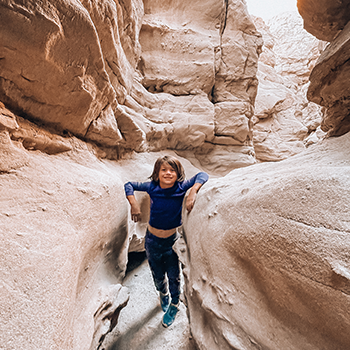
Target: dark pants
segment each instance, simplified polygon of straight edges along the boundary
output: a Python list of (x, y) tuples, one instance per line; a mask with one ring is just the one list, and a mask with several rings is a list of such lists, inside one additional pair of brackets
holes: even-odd
[(167, 238), (161, 238), (154, 235), (147, 230), (145, 240), (145, 249), (155, 285), (157, 290), (166, 295), (168, 291), (168, 281), (169, 283), (169, 289), (171, 297), (171, 302), (178, 305), (180, 293), (180, 273), (178, 256), (172, 247), (177, 239), (177, 233)]

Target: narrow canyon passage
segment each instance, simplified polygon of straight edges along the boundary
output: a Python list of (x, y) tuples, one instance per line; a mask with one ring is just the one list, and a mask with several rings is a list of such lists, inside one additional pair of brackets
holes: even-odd
[[(293, 1), (294, 10), (273, 15), (267, 0), (163, 0), (41, 0), (0, 0), (0, 350), (296, 350), (350, 350), (350, 0), (284, 0), (278, 4)], [(160, 197), (155, 226), (149, 211), (152, 197), (142, 189), (135, 196), (141, 208), (131, 208), (124, 185), (129, 182), (144, 183), (151, 179), (160, 183), (152, 173), (156, 159), (174, 155), (182, 164), (187, 180), (203, 170), (210, 178), (201, 189), (189, 214), (183, 204), (181, 238), (173, 245), (183, 266), (181, 306), (174, 323), (168, 329), (162, 326), (163, 315), (148, 263), (142, 252), (147, 224), (156, 229), (180, 227), (181, 222), (160, 214), (168, 209)], [(268, 11), (267, 17), (250, 14), (249, 4), (256, 1)]]
[(161, 323), (163, 313), (160, 307), (158, 296), (154, 286), (147, 260), (144, 253), (131, 253), (129, 256), (129, 261), (128, 270), (123, 285), (129, 289), (130, 298), (126, 307), (121, 311), (118, 323), (114, 330), (107, 336), (102, 348), (106, 350), (194, 350), (195, 348), (190, 338), (190, 332), (188, 319), (186, 313), (186, 306), (180, 301), (180, 310), (173, 325), (168, 328), (164, 328)]

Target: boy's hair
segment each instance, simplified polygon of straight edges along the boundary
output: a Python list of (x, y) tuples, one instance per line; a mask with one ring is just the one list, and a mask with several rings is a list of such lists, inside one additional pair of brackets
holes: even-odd
[(181, 182), (185, 180), (185, 174), (183, 166), (177, 158), (172, 156), (162, 156), (164, 157), (159, 157), (155, 162), (153, 171), (150, 177), (148, 177), (154, 181), (159, 181), (159, 173), (161, 166), (165, 163), (169, 164), (175, 171), (177, 175), (177, 181)]

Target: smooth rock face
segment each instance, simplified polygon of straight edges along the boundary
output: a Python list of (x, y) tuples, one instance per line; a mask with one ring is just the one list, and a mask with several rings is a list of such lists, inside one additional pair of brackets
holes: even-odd
[(2, 343), (7, 350), (22, 349), (89, 349), (94, 331), (93, 315), (100, 305), (107, 301), (101, 297), (110, 284), (121, 283), (126, 265), (128, 234), (126, 227), (128, 211), (127, 205), (123, 200), (123, 183), (117, 171), (106, 162), (101, 162), (81, 143), (76, 140), (74, 151), (59, 155), (49, 155), (38, 151), (34, 152), (26, 150), (4, 132), (0, 132), (1, 177), (0, 188), (1, 201), (0, 208), (0, 230), (1, 234), (0, 273), (1, 314), (0, 331)]
[(329, 139), (303, 153), (281, 162), (260, 164), (235, 170), (223, 178), (210, 180), (201, 190), (193, 211), (185, 217), (184, 228), (188, 249), (184, 272), (186, 279), (186, 294), (192, 333), (199, 349), (296, 349), (328, 349), (347, 350), (349, 345), (350, 309), (350, 275), (348, 254), (350, 225), (346, 219), (350, 204), (349, 180), (350, 158), (347, 151), (350, 146), (350, 134), (335, 139)]
[(304, 150), (306, 146), (318, 141), (325, 133), (315, 132), (321, 123), (323, 115), (322, 108), (307, 100), (306, 95), (308, 84), (308, 77), (319, 55), (319, 41), (313, 37), (302, 28), (302, 18), (295, 12), (289, 12), (273, 17), (266, 25), (260, 17), (254, 19), (257, 29), (262, 33), (264, 41), (263, 51), (260, 57), (258, 75), (259, 82), (258, 91), (255, 103), (255, 112), (253, 120), (253, 141), (256, 158), (262, 161), (276, 161), (285, 159)]

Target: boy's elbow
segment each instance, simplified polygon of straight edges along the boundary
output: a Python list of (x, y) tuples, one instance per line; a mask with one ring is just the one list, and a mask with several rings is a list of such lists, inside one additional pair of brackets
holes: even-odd
[(209, 177), (209, 175), (205, 172), (201, 172), (200, 175), (201, 181), (202, 179), (202, 184), (203, 184), (208, 181)]

